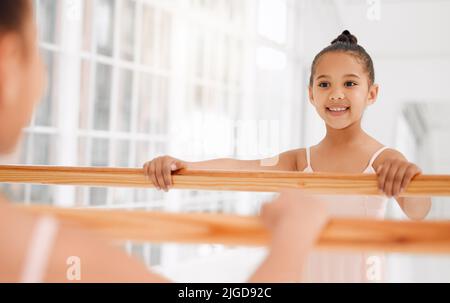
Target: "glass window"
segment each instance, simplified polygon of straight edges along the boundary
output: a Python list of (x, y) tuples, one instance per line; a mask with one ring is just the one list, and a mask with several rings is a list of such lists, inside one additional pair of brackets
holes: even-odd
[(80, 77), (81, 77), (80, 82), (80, 89), (79, 122), (79, 129), (86, 129), (90, 128), (90, 124), (89, 118), (92, 111), (90, 106), (91, 90), (92, 82), (91, 84), (92, 79), (91, 74), (91, 68), (92, 64), (87, 60), (82, 60), (81, 66)]
[(143, 133), (150, 134), (150, 127), (152, 114), (151, 109), (151, 104), (153, 101), (153, 94), (152, 96), (154, 86), (153, 79), (154, 77), (150, 74), (142, 73), (140, 76), (139, 94), (138, 103), (139, 104), (138, 109), (138, 132)]
[(31, 185), (30, 198), (30, 202), (32, 202), (36, 204), (42, 204), (51, 205), (53, 202), (53, 195), (54, 187), (45, 185)]
[(33, 151), (31, 157), (32, 165), (53, 165), (56, 157), (55, 150), (56, 142), (52, 135), (36, 133), (32, 135), (31, 143), (30, 141), (29, 146)]
[(159, 43), (159, 57), (158, 64), (161, 68), (166, 70), (170, 69), (171, 63), (170, 54), (171, 50), (172, 28), (172, 15), (167, 12), (162, 12), (160, 16), (160, 33), (159, 38), (160, 36)]
[(155, 11), (153, 7), (145, 5), (143, 9), (142, 33), (141, 40), (142, 40), (141, 61), (144, 65), (154, 65), (153, 58), (155, 54), (155, 48), (154, 43), (156, 30), (155, 29)]
[(35, 119), (34, 124), (40, 126), (54, 126), (56, 122), (56, 100), (56, 92), (58, 80), (57, 65), (56, 61), (57, 55), (53, 52), (46, 50), (42, 50), (41, 52), (46, 66), (48, 79), (45, 95), (44, 96), (36, 110), (35, 115)]
[(97, 64), (96, 73), (95, 91), (94, 108), (94, 129), (101, 130), (109, 130), (110, 118), (111, 94), (112, 86), (112, 66), (108, 65), (101, 64)]
[(115, 205), (128, 205), (131, 203), (130, 199), (133, 195), (133, 189), (125, 188), (113, 188), (111, 189), (110, 189), (112, 197), (112, 203)]
[(133, 104), (133, 72), (129, 70), (120, 70), (119, 75), (117, 107), (117, 111), (116, 130), (126, 132), (130, 131), (131, 127), (131, 119)]
[(95, 188), (89, 188), (89, 197), (90, 205), (95, 206), (101, 206), (106, 205), (107, 199), (108, 189), (106, 188), (97, 188), (93, 187)]
[(154, 89), (153, 93), (157, 96), (152, 99), (150, 111), (150, 120), (151, 126), (150, 133), (155, 134), (163, 135), (167, 133), (168, 111), (167, 113), (168, 103), (168, 94), (169, 86), (168, 81), (166, 77), (158, 77), (154, 79), (154, 84), (153, 89)]
[(91, 149), (91, 165), (94, 166), (108, 166), (109, 160), (109, 141), (108, 139), (98, 138), (94, 138), (93, 140), (92, 138)]
[(130, 153), (130, 141), (128, 140), (123, 140), (117, 139), (113, 141), (113, 147), (111, 151), (113, 155), (113, 165), (117, 167), (128, 167), (129, 165)]
[(136, 6), (136, 1), (127, 0), (121, 1), (121, 21), (122, 23), (120, 27), (120, 56), (123, 60), (134, 61), (135, 38), (135, 34)]
[(57, 42), (57, 30), (59, 27), (57, 23), (58, 21), (58, 10), (60, 1), (50, 0), (39, 0), (37, 4), (37, 16), (39, 24), (39, 28), (38, 28), (40, 40), (47, 43), (56, 44)]
[(83, 31), (82, 40), (82, 49), (89, 52), (92, 51), (93, 31), (93, 25), (95, 20), (93, 17), (94, 11), (93, 13), (94, 8), (95, 0), (84, 0), (84, 7), (83, 18), (82, 33)]
[(113, 56), (114, 38), (114, 33), (115, 11), (115, 0), (96, 0), (95, 21), (96, 30), (97, 52), (102, 55), (109, 56)]

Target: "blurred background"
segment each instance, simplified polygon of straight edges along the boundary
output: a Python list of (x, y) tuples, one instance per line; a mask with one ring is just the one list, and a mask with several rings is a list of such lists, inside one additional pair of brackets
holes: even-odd
[[(448, 92), (450, 61), (450, 1), (443, 0), (168, 0), (36, 0), (41, 50), (48, 66), (49, 84), (45, 98), (41, 102), (17, 152), (0, 160), (4, 164), (140, 167), (145, 161), (166, 154), (190, 161), (222, 157), (253, 159), (271, 156), (289, 149), (314, 145), (324, 136), (325, 127), (307, 98), (307, 86), (312, 58), (345, 29), (350, 30), (371, 55), (375, 65), (376, 81), (380, 86), (379, 100), (364, 113), (363, 125), (367, 132), (386, 145), (398, 149), (427, 174), (450, 174), (450, 98)], [(260, 205), (274, 194), (195, 191), (173, 191), (165, 193), (152, 190), (24, 185), (2, 185), (2, 190), (17, 203), (50, 204), (66, 207), (115, 208), (195, 212), (234, 213), (244, 215), (258, 214)], [(149, 266), (180, 282), (243, 282), (265, 255), (264, 249), (210, 245), (142, 244), (128, 242), (124, 247), (128, 253), (139, 257)], [(450, 257), (427, 255), (388, 254), (387, 259), (387, 282), (450, 282)], [(450, 219), (450, 199), (434, 197), (432, 210), (427, 220)], [(387, 217), (402, 220), (406, 219), (395, 202), (390, 200)]]

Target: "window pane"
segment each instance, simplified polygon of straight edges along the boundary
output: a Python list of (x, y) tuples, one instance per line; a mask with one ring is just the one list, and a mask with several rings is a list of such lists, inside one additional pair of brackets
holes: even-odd
[(33, 148), (32, 155), (32, 163), (30, 164), (37, 165), (53, 165), (55, 160), (55, 154), (54, 150), (55, 146), (55, 141), (53, 135), (45, 134), (32, 134), (32, 144)]
[(84, 0), (83, 24), (82, 47), (83, 51), (92, 51), (93, 27), (93, 20), (94, 22), (93, 13), (94, 1), (92, 0)]
[(90, 188), (89, 191), (89, 195), (90, 205), (95, 206), (99, 206), (106, 205), (107, 197), (107, 188)]
[(112, 188), (110, 189), (112, 196), (112, 203), (116, 205), (130, 204), (132, 202), (133, 196), (133, 189), (123, 188)]
[(140, 79), (138, 105), (138, 132), (143, 133), (150, 134), (151, 112), (150, 108), (152, 100), (153, 78), (151, 75), (142, 73), (140, 76)]
[(189, 109), (190, 111), (194, 111), (201, 110), (203, 107), (203, 101), (205, 96), (206, 98), (206, 90), (204, 86), (202, 85), (194, 85), (190, 88), (191, 94), (191, 102), (189, 105)]
[(133, 104), (132, 105), (133, 97), (133, 75), (132, 71), (128, 70), (121, 70), (119, 74), (118, 92), (117, 109), (117, 117), (116, 126), (118, 131), (122, 131), (126, 132), (131, 130), (131, 115)]
[(85, 187), (76, 187), (75, 200), (75, 207), (85, 207), (89, 205), (87, 199), (88, 199), (88, 195), (89, 188)]
[(114, 33), (113, 35), (114, 27), (114, 14), (115, 0), (97, 0), (97, 4), (95, 13), (96, 27), (97, 51), (100, 54), (107, 56), (113, 56), (113, 47), (114, 43), (113, 41)]
[(80, 77), (81, 77), (80, 82), (80, 97), (79, 120), (79, 127), (82, 129), (87, 129), (90, 127), (89, 122), (90, 103), (91, 81), (91, 63), (86, 60), (82, 60), (81, 66)]
[(150, 263), (149, 265), (153, 266), (162, 264), (161, 263), (161, 245), (150, 245)]
[(197, 77), (202, 78), (204, 75), (204, 68), (205, 46), (205, 39), (204, 34), (200, 32), (200, 28), (199, 31), (195, 37), (196, 38), (193, 42), (194, 46), (193, 51), (194, 49), (194, 53), (193, 55), (195, 59), (194, 73)]
[(141, 58), (141, 62), (146, 65), (153, 65), (153, 58), (155, 50), (154, 44), (155, 34), (155, 10), (151, 6), (145, 5), (143, 10), (142, 31), (142, 38), (141, 36), (142, 43)]
[(78, 140), (78, 160), (77, 162), (79, 166), (88, 166), (90, 165), (88, 161), (88, 138), (84, 137), (80, 137)]
[(112, 67), (108, 65), (97, 64), (96, 77), (95, 93), (94, 108), (94, 128), (98, 130), (109, 130), (110, 112), (111, 95), (112, 83)]
[(122, 7), (121, 12), (122, 16), (122, 23), (120, 27), (121, 32), (120, 55), (122, 59), (131, 61), (134, 59), (135, 37), (135, 31), (136, 5), (135, 1), (127, 0), (122, 1)]
[(59, 1), (51, 0), (39, 0), (38, 5), (38, 11), (39, 31), (40, 41), (50, 43), (57, 43), (56, 30), (60, 27), (57, 24), (57, 13), (58, 5)]
[(169, 86), (167, 78), (163, 77), (153, 77), (147, 74), (142, 74), (140, 81), (139, 109), (138, 118), (138, 131), (143, 133), (160, 134), (167, 134), (167, 109), (169, 100), (168, 98)]
[(166, 12), (161, 13), (160, 36), (160, 42), (159, 40), (160, 45), (159, 64), (162, 69), (169, 69), (171, 65), (170, 62), (171, 40), (172, 36), (172, 14)]
[(55, 187), (43, 185), (32, 185), (31, 188), (30, 197), (30, 201), (34, 203), (48, 205), (53, 203), (53, 188)]
[(113, 144), (113, 146), (114, 146), (112, 150), (113, 156), (114, 166), (123, 167), (128, 167), (129, 165), (129, 159), (130, 141), (126, 140), (115, 140)]
[(142, 164), (146, 161), (151, 160), (150, 150), (150, 146), (149, 142), (141, 142), (141, 141), (136, 143), (136, 162), (138, 166), (142, 166)]
[(144, 245), (142, 244), (133, 244), (132, 247), (131, 252), (132, 256), (140, 260), (144, 260)]
[(56, 54), (52, 52), (46, 50), (42, 50), (42, 55), (47, 68), (48, 76), (48, 84), (46, 92), (42, 100), (38, 105), (36, 109), (35, 118), (35, 125), (44, 126), (51, 126), (55, 125), (55, 118), (56, 108), (55, 95), (57, 82), (56, 71), (57, 67), (56, 60)]
[(109, 152), (109, 140), (107, 139), (100, 139), (96, 138), (91, 140), (91, 165), (94, 166), (108, 166)]
[(168, 95), (169, 85), (167, 77), (157, 77), (154, 84), (153, 88), (155, 89), (156, 98), (152, 99), (150, 112), (151, 116), (151, 133), (154, 134), (163, 135), (167, 134), (168, 112)]
[(230, 40), (229, 50), (230, 54), (228, 68), (228, 80), (230, 84), (237, 86), (241, 84), (242, 80), (242, 70), (241, 66), (243, 59), (242, 60), (243, 52), (243, 46), (242, 41), (236, 39)]

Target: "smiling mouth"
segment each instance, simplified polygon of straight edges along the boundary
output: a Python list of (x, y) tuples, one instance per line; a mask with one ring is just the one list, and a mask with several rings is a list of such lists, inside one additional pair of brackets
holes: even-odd
[(342, 113), (348, 111), (350, 107), (349, 106), (347, 107), (341, 106), (343, 107), (326, 107), (327, 112), (336, 113)]

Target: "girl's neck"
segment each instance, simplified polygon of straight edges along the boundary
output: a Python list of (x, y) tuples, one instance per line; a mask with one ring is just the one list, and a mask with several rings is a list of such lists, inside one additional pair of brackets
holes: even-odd
[(342, 129), (335, 129), (327, 125), (326, 126), (326, 135), (324, 139), (319, 144), (325, 147), (333, 147), (334, 149), (339, 148), (352, 147), (356, 145), (360, 145), (367, 140), (369, 136), (362, 130), (360, 121), (354, 123), (346, 128)]

